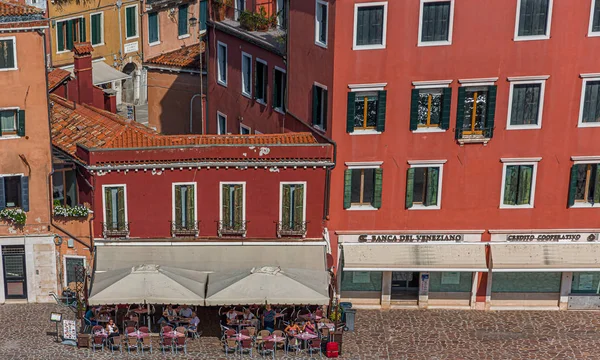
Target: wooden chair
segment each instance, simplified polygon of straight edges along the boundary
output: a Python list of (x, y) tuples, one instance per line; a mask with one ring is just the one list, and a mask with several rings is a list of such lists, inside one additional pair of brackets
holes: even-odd
[(110, 337), (110, 341), (108, 344), (111, 350), (111, 353), (114, 353), (114, 350), (116, 346), (122, 354), (123, 339), (121, 335), (119, 335), (111, 338)]
[(240, 354), (247, 353), (245, 352), (249, 353), (249, 354), (252, 359), (253, 348), (253, 344), (252, 340), (242, 340), (239, 345), (240, 347)]
[(133, 348), (136, 352), (136, 354), (139, 350), (137, 337), (135, 337), (131, 336), (133, 337), (127, 337), (127, 341), (126, 342), (128, 353), (131, 353), (131, 351)]
[(160, 343), (163, 354), (165, 353), (165, 349), (169, 349), (169, 351), (172, 351), (173, 349), (173, 339), (169, 337), (161, 337), (161, 343)]
[(175, 339), (174, 346), (176, 354), (178, 353), (179, 349), (183, 349), (185, 354), (187, 354), (187, 336), (183, 337), (176, 337)]
[(149, 349), (151, 354), (152, 354), (153, 347), (152, 344), (152, 340), (150, 336), (146, 336), (141, 338), (140, 347), (142, 351), (142, 355), (143, 354), (146, 349)]
[(321, 343), (320, 339), (311, 339), (310, 341), (309, 339), (308, 351), (312, 359), (312, 353), (318, 351), (321, 358), (322, 358)]

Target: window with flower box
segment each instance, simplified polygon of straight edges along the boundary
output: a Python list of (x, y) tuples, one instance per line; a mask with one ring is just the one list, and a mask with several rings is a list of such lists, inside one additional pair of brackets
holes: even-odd
[(7, 208), (20, 208), (25, 211), (29, 211), (29, 179), (27, 176), (19, 175), (0, 175), (0, 210)]

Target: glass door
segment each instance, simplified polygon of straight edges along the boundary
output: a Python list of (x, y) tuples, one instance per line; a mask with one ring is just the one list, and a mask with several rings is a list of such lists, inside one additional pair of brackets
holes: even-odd
[(391, 300), (417, 299), (418, 295), (419, 281), (419, 272), (392, 272)]
[(2, 252), (4, 276), (5, 297), (8, 299), (26, 299), (27, 297), (26, 279), (25, 258), (25, 253), (24, 246), (2, 246)]

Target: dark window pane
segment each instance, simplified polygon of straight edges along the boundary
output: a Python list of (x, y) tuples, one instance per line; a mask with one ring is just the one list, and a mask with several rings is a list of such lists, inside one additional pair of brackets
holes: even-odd
[(219, 45), (218, 48), (218, 70), (219, 80), (222, 82), (227, 82), (226, 72), (227, 64), (227, 48), (223, 45)]
[(585, 88), (584, 105), (582, 117), (582, 122), (600, 122), (600, 81), (588, 81)]
[[(78, 279), (79, 277), (77, 275), (78, 271), (77, 270), (81, 271), (81, 267), (82, 269), (84, 265), (84, 259), (82, 258), (67, 258), (65, 259), (66, 267), (66, 279), (67, 285), (72, 282), (75, 282), (83, 279)], [(76, 268), (79, 267), (78, 269)]]
[(12, 39), (8, 40), (0, 40), (0, 68), (4, 69), (11, 68), (15, 68), (14, 57), (14, 43)]
[(351, 196), (351, 202), (354, 203), (359, 203), (360, 201), (361, 183), (362, 174), (361, 170), (352, 170), (352, 176), (351, 185), (352, 189)]
[(596, 0), (595, 3), (593, 19), (592, 31), (595, 32), (599, 32), (600, 30), (600, 0)]
[(374, 193), (374, 179), (375, 169), (364, 169), (364, 182), (363, 199), (363, 203), (370, 203), (373, 201)]
[(450, 13), (451, 1), (441, 1), (439, 2), (431, 2), (423, 4), (422, 32), (421, 37), (421, 42), (440, 41), (447, 41), (449, 33)]
[(282, 71), (275, 70), (275, 85), (276, 89), (275, 102), (274, 107), (283, 110), (283, 104), (285, 93), (285, 75)]
[(383, 40), (383, 26), (384, 6), (365, 6), (358, 8), (357, 12), (356, 27), (357, 25), (356, 34), (356, 45), (381, 45)]
[(545, 35), (547, 25), (549, 4), (549, 0), (521, 0), (518, 35), (521, 36), (530, 36)]
[(366, 128), (372, 128), (376, 126), (378, 98), (376, 93), (357, 93), (355, 103), (355, 128), (363, 128), (365, 119), (365, 103), (366, 105)]
[(414, 168), (415, 172), (414, 174), (413, 195), (413, 202), (419, 204), (423, 203), (425, 194), (426, 193), (425, 188), (426, 182), (427, 168), (423, 167)]
[[(488, 94), (487, 89), (479, 88), (474, 89), (466, 89), (465, 95), (464, 114), (463, 130), (468, 131), (480, 131), (485, 127), (485, 123), (487, 111), (487, 98)], [(477, 94), (475, 115), (473, 113), (473, 109), (475, 102), (475, 94)]]
[(513, 94), (511, 116), (511, 125), (534, 125), (538, 123), (538, 119), (540, 96), (541, 84), (515, 84), (513, 90)]
[(588, 165), (586, 164), (579, 164), (581, 165), (576, 165), (577, 169), (576, 191), (575, 196), (575, 200), (584, 201), (585, 199), (585, 191), (586, 185), (587, 169)]
[(418, 113), (419, 125), (427, 126), (428, 114), (429, 116), (429, 125), (439, 125), (441, 116), (442, 94), (440, 91), (422, 91), (419, 95), (419, 104)]
[(594, 203), (596, 182), (598, 181), (597, 176), (597, 166), (598, 165), (594, 164), (590, 166), (590, 175), (588, 185), (587, 183), (588, 189), (588, 196), (587, 201), (591, 203)]
[(10, 177), (4, 177), (5, 195), (6, 207), (21, 207), (21, 176), (12, 176)]

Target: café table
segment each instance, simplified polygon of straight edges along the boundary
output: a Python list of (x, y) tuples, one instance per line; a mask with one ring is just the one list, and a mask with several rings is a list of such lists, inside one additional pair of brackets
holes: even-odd
[(335, 324), (333, 323), (327, 323), (319, 322), (317, 325), (319, 330), (325, 327), (329, 328), (329, 330), (335, 330)]
[(249, 340), (253, 339), (251, 337), (246, 335), (241, 334), (237, 334), (230, 338), (234, 338), (238, 341)]
[(309, 314), (307, 314), (299, 315), (298, 317), (307, 321), (309, 320), (316, 321), (320, 320), (323, 317), (312, 313)]
[(184, 337), (185, 335), (185, 334), (175, 331), (170, 331), (172, 332), (167, 332), (163, 333), (163, 337), (167, 338), (171, 338)]
[(145, 337), (149, 337), (150, 335), (148, 333), (140, 332), (138, 329), (137, 331), (126, 334), (130, 337), (135, 337), (139, 339), (141, 339)]
[(312, 334), (308, 332), (304, 332), (299, 334), (294, 335), (294, 337), (303, 341), (304, 345), (304, 349), (308, 348), (307, 347), (307, 341), (310, 340), (317, 338), (319, 337), (315, 334)]

